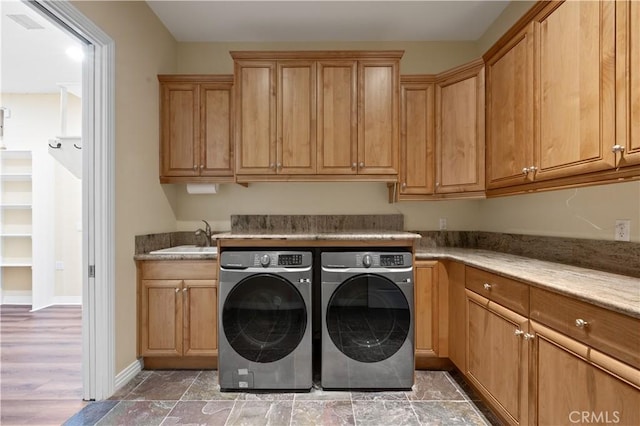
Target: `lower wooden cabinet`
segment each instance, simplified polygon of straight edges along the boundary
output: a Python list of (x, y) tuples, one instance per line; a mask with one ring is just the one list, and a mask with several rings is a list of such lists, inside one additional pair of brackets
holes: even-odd
[[(149, 357), (172, 357), (173, 363), (161, 366), (190, 367), (188, 358), (197, 357), (217, 357), (217, 308), (218, 300), (217, 263), (212, 261), (147, 261), (138, 263), (138, 306), (139, 356), (145, 357), (145, 365)], [(185, 364), (180, 364), (181, 357), (185, 360)]]
[[(466, 368), (461, 370), (492, 408), (506, 423), (514, 425), (611, 424), (640, 425), (640, 372), (637, 354), (640, 346), (640, 320), (558, 294), (472, 267), (465, 267), (464, 278), (466, 289)], [(454, 336), (451, 332), (451, 355), (455, 353)], [(452, 289), (451, 271), (449, 285)]]
[(640, 372), (634, 368), (573, 339), (535, 322), (531, 320), (531, 329), (535, 335), (533, 351), (534, 393), (531, 399), (532, 417), (538, 425), (603, 424), (640, 425)]
[(443, 266), (440, 262), (432, 261), (417, 261), (415, 271), (414, 299), (415, 307), (415, 351), (417, 368), (427, 368), (440, 367), (448, 355), (448, 294), (446, 280), (441, 280)]
[(502, 418), (515, 425), (528, 425), (528, 365), (531, 334), (529, 332), (528, 319), (467, 289), (467, 337), (468, 335), (467, 356), (468, 365), (466, 375), (471, 382), (483, 395)]

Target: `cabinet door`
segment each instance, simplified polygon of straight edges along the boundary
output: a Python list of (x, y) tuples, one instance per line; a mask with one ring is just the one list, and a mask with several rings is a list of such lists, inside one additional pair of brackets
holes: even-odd
[(446, 269), (448, 278), (449, 308), (449, 357), (456, 367), (463, 372), (467, 371), (466, 362), (467, 353), (466, 349), (467, 341), (466, 335), (467, 321), (465, 283), (465, 264), (454, 262), (448, 262)]
[(487, 144), (486, 167), (488, 188), (493, 188), (528, 183), (535, 174), (528, 171), (533, 165), (533, 24), (530, 24), (489, 60), (486, 65)]
[(183, 289), (184, 297), (184, 355), (203, 356), (213, 356), (217, 355), (217, 280), (185, 280)]
[(198, 169), (199, 159), (199, 124), (200, 118), (198, 113), (199, 109), (199, 85), (190, 83), (161, 83), (161, 148), (161, 176), (196, 176), (200, 173)]
[(534, 371), (535, 393), (531, 403), (535, 424), (544, 425), (579, 424), (614, 424), (635, 425), (640, 424), (640, 372), (627, 365), (596, 351), (585, 345), (532, 321), (531, 326), (535, 334), (532, 366)]
[(528, 374), (529, 342), (522, 337), (528, 330), (528, 319), (467, 290), (468, 334), (468, 365), (467, 376), (505, 420), (512, 425), (528, 425)]
[(276, 61), (236, 61), (235, 70), (236, 92), (236, 137), (237, 157), (236, 174), (276, 174)]
[(278, 83), (278, 91), (277, 106), (278, 110), (277, 123), (278, 130), (277, 151), (277, 172), (284, 174), (315, 174), (316, 170), (316, 80), (315, 61), (295, 61), (278, 61), (277, 67)]
[(616, 116), (616, 143), (624, 148), (624, 153), (616, 155), (616, 166), (640, 165), (640, 3), (636, 1), (621, 1), (616, 3), (616, 33), (617, 37), (616, 44), (616, 103), (617, 107)]
[(140, 327), (141, 337), (141, 356), (153, 356), (162, 355), (177, 356), (182, 355), (182, 280), (142, 280)]
[(463, 69), (459, 72), (453, 71), (436, 83), (436, 193), (449, 193), (483, 191), (485, 186), (484, 175), (484, 67), (480, 64), (467, 69)]
[(615, 138), (615, 28), (614, 1), (569, 1), (549, 4), (534, 20), (537, 42), (535, 77), (536, 85), (535, 97), (538, 116), (536, 124), (535, 161), (538, 168), (534, 179), (548, 179), (608, 169), (614, 167), (614, 155), (610, 149)]
[(401, 161), (400, 172), (401, 178), (400, 193), (425, 195), (432, 194), (434, 190), (434, 178), (435, 174), (434, 165), (435, 130), (434, 119), (434, 96), (435, 88), (432, 77), (419, 81), (415, 78), (406, 77), (401, 79)]
[(423, 357), (437, 357), (438, 349), (438, 302), (437, 271), (435, 262), (418, 262), (415, 271), (416, 279), (414, 288), (415, 312), (415, 341), (416, 359)]
[(358, 62), (359, 96), (358, 123), (358, 174), (397, 174), (398, 166), (399, 132), (399, 61), (392, 61), (361, 60)]
[(357, 174), (357, 143), (358, 139), (357, 116), (357, 62), (350, 60), (344, 61), (317, 61), (317, 130), (318, 152), (317, 158), (318, 164), (317, 170), (318, 174)]
[(233, 176), (233, 140), (232, 136), (233, 128), (233, 114), (232, 81), (227, 84), (201, 84), (200, 89), (201, 139), (199, 158), (200, 176)]

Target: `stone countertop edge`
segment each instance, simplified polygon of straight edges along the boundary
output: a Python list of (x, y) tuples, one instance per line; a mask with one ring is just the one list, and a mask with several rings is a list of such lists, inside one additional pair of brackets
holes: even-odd
[(420, 239), (421, 235), (416, 233), (400, 231), (360, 231), (362, 232), (356, 231), (352, 232), (311, 233), (237, 233), (229, 232), (216, 234), (211, 237), (215, 240), (224, 239), (274, 239), (297, 240), (307, 240), (311, 241), (320, 240), (342, 240), (346, 241), (351, 240), (387, 240)]
[(427, 249), (417, 249), (415, 255), (417, 260), (453, 260), (509, 278), (524, 282), (539, 288), (548, 290), (565, 295), (614, 311), (640, 319), (640, 279), (632, 277), (568, 265), (561, 264), (492, 251), (477, 249), (436, 247)]
[(139, 261), (148, 260), (210, 260), (214, 260), (218, 259), (218, 253), (209, 253), (187, 254), (155, 254), (145, 253), (143, 254), (138, 254), (134, 255), (134, 260), (141, 260)]

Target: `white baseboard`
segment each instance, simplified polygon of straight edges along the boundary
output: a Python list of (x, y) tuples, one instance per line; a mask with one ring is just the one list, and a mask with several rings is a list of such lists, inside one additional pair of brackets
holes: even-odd
[(32, 305), (32, 292), (29, 290), (25, 290), (21, 291), (17, 290), (3, 290), (1, 296), (1, 303), (9, 305)]
[(115, 382), (114, 386), (116, 391), (122, 387), (137, 375), (144, 367), (142, 358), (136, 360), (115, 376)]

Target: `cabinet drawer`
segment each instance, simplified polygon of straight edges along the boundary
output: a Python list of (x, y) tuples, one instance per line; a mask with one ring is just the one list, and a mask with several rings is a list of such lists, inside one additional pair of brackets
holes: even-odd
[(513, 280), (481, 270), (471, 267), (466, 267), (466, 288), (467, 288), (522, 315), (528, 316), (529, 311), (529, 286), (521, 282)]
[(140, 268), (143, 279), (216, 279), (218, 275), (218, 263), (214, 260), (174, 260), (172, 261), (148, 261), (140, 262)]
[[(531, 311), (530, 318), (552, 328), (585, 344), (630, 364), (636, 368), (640, 368), (640, 320), (584, 302), (544, 290), (536, 288), (531, 288)], [(578, 320), (583, 321), (587, 324), (580, 324)]]

